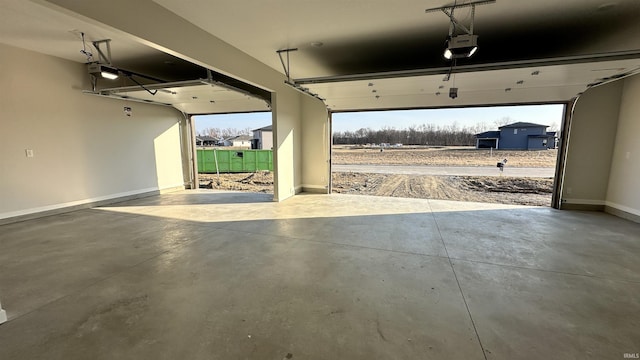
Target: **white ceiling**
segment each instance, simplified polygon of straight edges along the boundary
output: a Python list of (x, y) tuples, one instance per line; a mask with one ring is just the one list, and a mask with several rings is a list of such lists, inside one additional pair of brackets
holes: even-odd
[(86, 62), (86, 58), (80, 51), (82, 47), (80, 32), (84, 32), (90, 51), (90, 42), (105, 39), (112, 39), (112, 49), (114, 61), (149, 56), (157, 54), (154, 50), (131, 40), (129, 36), (94, 25), (27, 0), (0, 0), (0, 42), (17, 47), (62, 58), (77, 62)]
[[(448, 19), (441, 12), (425, 13), (424, 9), (446, 5), (446, 0), (407, 0), (400, 2), (384, 0), (325, 0), (321, 1), (281, 0), (255, 1), (219, 0), (152, 0), (157, 3), (280, 72), (285, 73), (275, 51), (292, 47), (300, 48), (291, 54), (291, 74), (293, 79), (326, 100), (327, 104), (333, 111), (550, 102), (568, 101), (586, 89), (588, 84), (640, 68), (640, 0), (535, 0), (498, 0), (493, 4), (478, 6), (476, 10), (475, 32), (479, 35), (480, 50), (473, 58), (461, 63), (450, 81), (442, 82), (449, 65), (441, 56), (448, 29)], [(79, 62), (85, 62), (78, 33), (85, 32), (88, 40), (112, 39), (113, 62), (116, 66), (173, 81), (204, 79), (201, 68), (143, 45), (128, 35), (107, 27), (94, 25), (26, 0), (0, 0), (0, 42)], [(250, 111), (267, 106), (262, 101), (240, 101), (248, 97), (243, 93), (221, 95), (232, 90), (222, 87), (213, 103), (211, 88), (200, 86), (190, 90), (162, 91), (152, 99), (159, 102), (169, 101), (181, 110), (191, 113), (208, 113)], [(459, 90), (459, 97), (454, 100), (448, 98), (448, 89), (455, 85)], [(468, 23), (469, 10), (457, 11), (456, 17)], [(159, 98), (172, 91), (188, 97)], [(142, 89), (135, 96), (149, 97)], [(312, 46), (313, 42), (323, 42), (322, 47)]]
[[(162, 6), (277, 70), (283, 71), (275, 50), (299, 47), (299, 51), (291, 54), (291, 75), (295, 79), (373, 72), (449, 66), (441, 56), (448, 31), (448, 18), (441, 12), (425, 13), (425, 9), (453, 3), (447, 0), (327, 0), (317, 1), (285, 0), (253, 1), (221, 0), (152, 0)], [(494, 62), (617, 51), (640, 48), (640, 0), (498, 0), (494, 3), (476, 7), (475, 33), (479, 35), (480, 50), (472, 63)], [(470, 9), (466, 8), (456, 11), (456, 17), (468, 24)], [(623, 33), (635, 30), (628, 36), (612, 38), (605, 35)], [(508, 59), (520, 46), (528, 50), (518, 52), (519, 58)], [(323, 47), (313, 47), (312, 42), (323, 42)], [(495, 42), (499, 43), (499, 51), (493, 51)], [(460, 4), (470, 0), (456, 0)]]

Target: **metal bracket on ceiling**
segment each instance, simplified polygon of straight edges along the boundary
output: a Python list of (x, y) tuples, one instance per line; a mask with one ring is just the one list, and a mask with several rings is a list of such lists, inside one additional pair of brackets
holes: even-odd
[[(93, 41), (92, 43), (93, 45), (96, 49), (98, 53), (99, 57), (99, 62), (104, 64), (111, 65), (112, 65), (111, 56), (111, 50), (110, 45), (111, 39), (105, 39), (103, 40)], [(104, 44), (106, 48), (106, 55), (101, 48), (102, 43), (103, 44)]]
[[(307, 88), (300, 85), (291, 79), (290, 70), (290, 64), (289, 53), (291, 52), (298, 51), (298, 48), (290, 48), (286, 49), (278, 50), (276, 52), (279, 57), (285, 73), (287, 79), (284, 83), (298, 91), (322, 101), (327, 108), (326, 99), (322, 98), (317, 94), (312, 92)], [(287, 54), (286, 55), (286, 63), (283, 57), (283, 53)]]
[(249, 91), (230, 85), (218, 80), (214, 80), (213, 76), (213, 72), (209, 69), (207, 69), (207, 78), (198, 80), (203, 84), (205, 84), (213, 86), (217, 86), (233, 91), (240, 93), (250, 98), (254, 98), (265, 102), (268, 108), (271, 109), (271, 102), (268, 100)]
[[(450, 37), (454, 35), (456, 28), (458, 28), (465, 32), (466, 34), (473, 35), (474, 27), (475, 7), (479, 5), (484, 5), (497, 2), (494, 0), (477, 0), (459, 4), (455, 3), (451, 5), (447, 5), (439, 7), (426, 9), (425, 13), (440, 11), (444, 13), (450, 20), (449, 35)], [(466, 7), (471, 7), (471, 19), (470, 23), (469, 28), (462, 24), (459, 20), (454, 17), (454, 9), (465, 8)]]
[[(291, 82), (290, 69), (290, 64), (289, 53), (291, 52), (298, 51), (298, 48), (290, 48), (286, 49), (278, 50), (276, 52), (278, 55), (280, 60), (283, 67), (283, 69), (287, 78), (287, 81)], [(283, 57), (283, 53), (287, 54), (286, 55), (286, 65)]]

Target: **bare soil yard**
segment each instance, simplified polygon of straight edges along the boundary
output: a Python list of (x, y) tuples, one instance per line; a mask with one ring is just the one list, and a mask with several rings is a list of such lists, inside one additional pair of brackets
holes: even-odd
[(333, 173), (333, 193), (360, 194), (382, 196), (418, 198), (478, 202), (540, 206), (547, 206), (551, 204), (552, 179), (532, 178), (494, 177), (446, 176), (393, 175), (387, 174)]
[[(544, 206), (550, 206), (553, 182), (551, 178), (482, 177), (468, 176), (431, 176), (388, 174), (347, 173), (332, 173), (333, 193), (359, 194), (381, 196), (404, 197), (449, 200)], [(350, 149), (340, 148), (334, 150), (334, 164), (429, 165), (448, 166), (495, 166), (498, 161), (507, 158), (509, 166), (534, 167), (555, 167), (557, 150), (539, 151), (494, 151), (492, 157), (489, 150), (475, 150), (455, 148), (425, 149), (385, 149), (384, 153), (374, 149)], [(200, 174), (200, 187), (225, 190), (273, 193), (273, 174), (269, 172), (251, 173), (217, 174)]]

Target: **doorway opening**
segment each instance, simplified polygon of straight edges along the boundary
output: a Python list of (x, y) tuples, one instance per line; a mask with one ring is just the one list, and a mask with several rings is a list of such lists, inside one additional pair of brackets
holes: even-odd
[(271, 112), (251, 112), (247, 113), (217, 114), (192, 116), (195, 123), (195, 138), (199, 188), (222, 190), (252, 192), (274, 194), (273, 133)]
[(339, 193), (480, 202), (540, 206), (551, 206), (557, 162), (559, 141), (565, 109), (565, 104), (546, 104), (407, 110), (332, 113), (333, 140), (332, 145), (332, 192)]

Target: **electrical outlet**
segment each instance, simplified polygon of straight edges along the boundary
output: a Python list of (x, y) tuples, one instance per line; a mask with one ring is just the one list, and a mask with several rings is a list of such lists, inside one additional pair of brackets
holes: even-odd
[(25, 154), (27, 158), (32, 158), (34, 157), (34, 153), (33, 149), (25, 149)]

